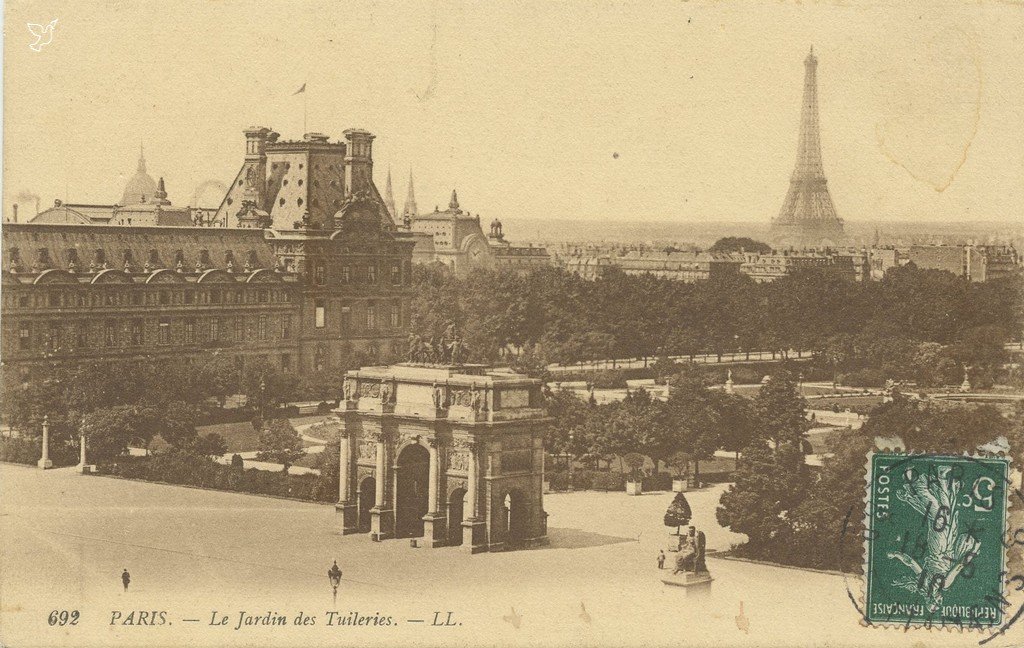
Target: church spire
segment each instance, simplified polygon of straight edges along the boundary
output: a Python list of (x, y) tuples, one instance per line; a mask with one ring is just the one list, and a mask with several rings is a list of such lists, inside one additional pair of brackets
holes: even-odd
[(414, 182), (411, 168), (410, 170), (407, 195), (404, 207), (403, 214), (404, 217), (410, 220), (415, 218), (417, 213), (417, 208), (414, 191)]
[(391, 171), (390, 166), (389, 166), (387, 174), (385, 193), (385, 205), (390, 215), (393, 219), (397, 216), (396, 211), (396, 207), (393, 194)]
[(140, 155), (137, 166), (137, 173), (144, 174), (146, 173), (146, 164), (144, 154), (144, 146), (140, 141)]

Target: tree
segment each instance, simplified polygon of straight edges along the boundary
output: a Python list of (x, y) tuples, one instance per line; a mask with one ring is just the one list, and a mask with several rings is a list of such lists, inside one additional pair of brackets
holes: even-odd
[(746, 534), (752, 549), (764, 555), (779, 550), (783, 540), (790, 536), (790, 516), (807, 494), (808, 474), (800, 448), (787, 444), (771, 449), (764, 440), (754, 440), (744, 451), (736, 473), (735, 483), (722, 495), (716, 514), (717, 521), (735, 532)]
[(748, 445), (754, 436), (755, 426), (753, 406), (750, 400), (735, 394), (727, 394), (723, 392), (714, 392), (713, 397), (718, 413), (718, 418), (721, 431), (719, 437), (721, 449), (738, 452)]
[(631, 452), (623, 455), (623, 461), (629, 470), (628, 477), (629, 481), (634, 482), (640, 481), (642, 476), (641, 471), (645, 461), (644, 456), (635, 452)]
[(195, 368), (192, 381), (195, 392), (205, 397), (210, 397), (216, 399), (220, 407), (224, 407), (228, 396), (239, 392), (240, 386), (240, 378), (238, 368), (232, 360), (225, 356), (215, 355), (205, 363)]
[(896, 398), (891, 402), (882, 404), (873, 410), (861, 431), (865, 436), (887, 438), (900, 437), (908, 450), (923, 452), (951, 453), (972, 452), (979, 446), (1009, 434), (1010, 424), (995, 407), (988, 405), (978, 406), (944, 405), (915, 401), (905, 398)]
[(700, 461), (710, 459), (722, 445), (725, 434), (721, 406), (725, 393), (708, 390), (701, 375), (696, 370), (685, 370), (669, 380), (669, 397), (666, 407), (671, 432), (665, 435), (666, 455), (678, 451), (685, 452), (694, 463), (694, 479), (699, 481), (700, 471)]
[(290, 466), (298, 459), (304, 455), (301, 438), (289, 421), (282, 418), (275, 418), (265, 422), (257, 440), (258, 451), (257, 460), (283, 464), (283, 472), (287, 473)]
[[(221, 456), (227, 453), (228, 449), (227, 444), (223, 437), (217, 433), (209, 433), (196, 438), (191, 449), (197, 453), (206, 456)], [(242, 458), (238, 454), (232, 456), (232, 465), (234, 465), (234, 457)]]
[(770, 254), (772, 250), (771, 246), (766, 243), (762, 242), (746, 237), (725, 237), (717, 240), (708, 250), (710, 252), (719, 252), (723, 253), (740, 252), (744, 251), (762, 254)]
[(793, 534), (791, 556), (807, 567), (857, 572), (863, 567), (864, 509), (864, 469), (867, 453), (872, 445), (872, 438), (861, 431), (837, 430), (828, 441), (829, 453), (823, 459), (823, 465), (815, 482), (808, 487), (806, 499), (795, 508), (791, 517)]
[(562, 389), (555, 391), (545, 391), (545, 406), (549, 415), (554, 419), (553, 423), (546, 428), (545, 441), (545, 447), (548, 453), (555, 455), (565, 454), (569, 452), (570, 436), (574, 437), (578, 434), (582, 438), (586, 420), (589, 415), (589, 406), (569, 390)]
[(153, 433), (152, 422), (155, 418), (154, 413), (138, 406), (125, 405), (96, 409), (85, 415), (82, 424), (82, 430), (86, 437), (92, 460), (99, 462), (112, 459), (124, 453), (131, 442), (135, 440), (147, 441), (152, 438)]
[(195, 407), (181, 401), (172, 401), (163, 410), (157, 413), (156, 420), (156, 432), (169, 444), (178, 449), (187, 447), (196, 442), (196, 428), (197, 412)]
[(776, 451), (784, 445), (800, 448), (803, 436), (808, 427), (806, 416), (806, 400), (799, 393), (795, 382), (787, 371), (780, 371), (773, 375), (760, 389), (754, 403), (755, 417), (757, 421), (756, 435), (771, 442)]
[(651, 397), (650, 393), (642, 389), (628, 391), (624, 399), (611, 409), (610, 426), (611, 435), (603, 448), (603, 454), (611, 454), (624, 455), (628, 453), (639, 453), (649, 456), (656, 462), (668, 455), (666, 439), (667, 428), (662, 403)]
[(678, 528), (684, 525), (688, 525), (692, 517), (692, 512), (684, 493), (681, 492), (676, 494), (673, 500), (666, 511), (663, 522), (666, 527), (676, 527), (678, 533)]

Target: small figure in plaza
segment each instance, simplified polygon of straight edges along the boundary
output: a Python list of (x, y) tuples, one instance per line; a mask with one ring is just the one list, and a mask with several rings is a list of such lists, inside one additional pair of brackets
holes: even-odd
[(332, 586), (334, 601), (336, 602), (337, 593), (342, 575), (342, 572), (338, 565), (336, 559), (331, 567), (328, 571), (329, 580)]
[(658, 569), (660, 570), (664, 569), (665, 559), (666, 561), (666, 556), (663, 550), (659, 550), (659, 554), (657, 559)]
[(131, 580), (130, 575), (127, 569), (125, 568), (122, 573), (121, 578), (125, 592), (127, 591)]

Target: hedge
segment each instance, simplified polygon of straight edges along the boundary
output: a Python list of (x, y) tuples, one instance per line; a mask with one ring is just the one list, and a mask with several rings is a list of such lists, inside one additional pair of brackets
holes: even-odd
[[(0, 437), (0, 461), (29, 465), (36, 465), (41, 457), (41, 438), (9, 437)], [(49, 451), (49, 457), (55, 467), (61, 467), (75, 465), (79, 462), (79, 453), (77, 448), (61, 443), (52, 442)]]
[(645, 491), (668, 491), (672, 489), (673, 476), (669, 473), (663, 472), (653, 474), (643, 477), (642, 482), (642, 489)]
[(216, 463), (210, 458), (183, 451), (171, 451), (146, 457), (120, 457), (115, 462), (99, 465), (99, 473), (120, 477), (230, 491), (251, 493), (324, 502), (335, 501), (337, 496), (337, 479), (308, 474), (300, 475), (286, 474), (280, 471), (245, 470)]

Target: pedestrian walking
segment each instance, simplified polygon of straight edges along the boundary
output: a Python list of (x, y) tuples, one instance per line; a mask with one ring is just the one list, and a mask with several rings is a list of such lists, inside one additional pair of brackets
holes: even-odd
[(663, 550), (659, 550), (659, 554), (657, 560), (659, 570), (664, 569), (664, 566), (666, 558), (665, 554)]
[(130, 575), (127, 569), (124, 569), (121, 578), (123, 585), (125, 593), (126, 592), (130, 583), (131, 579)]

